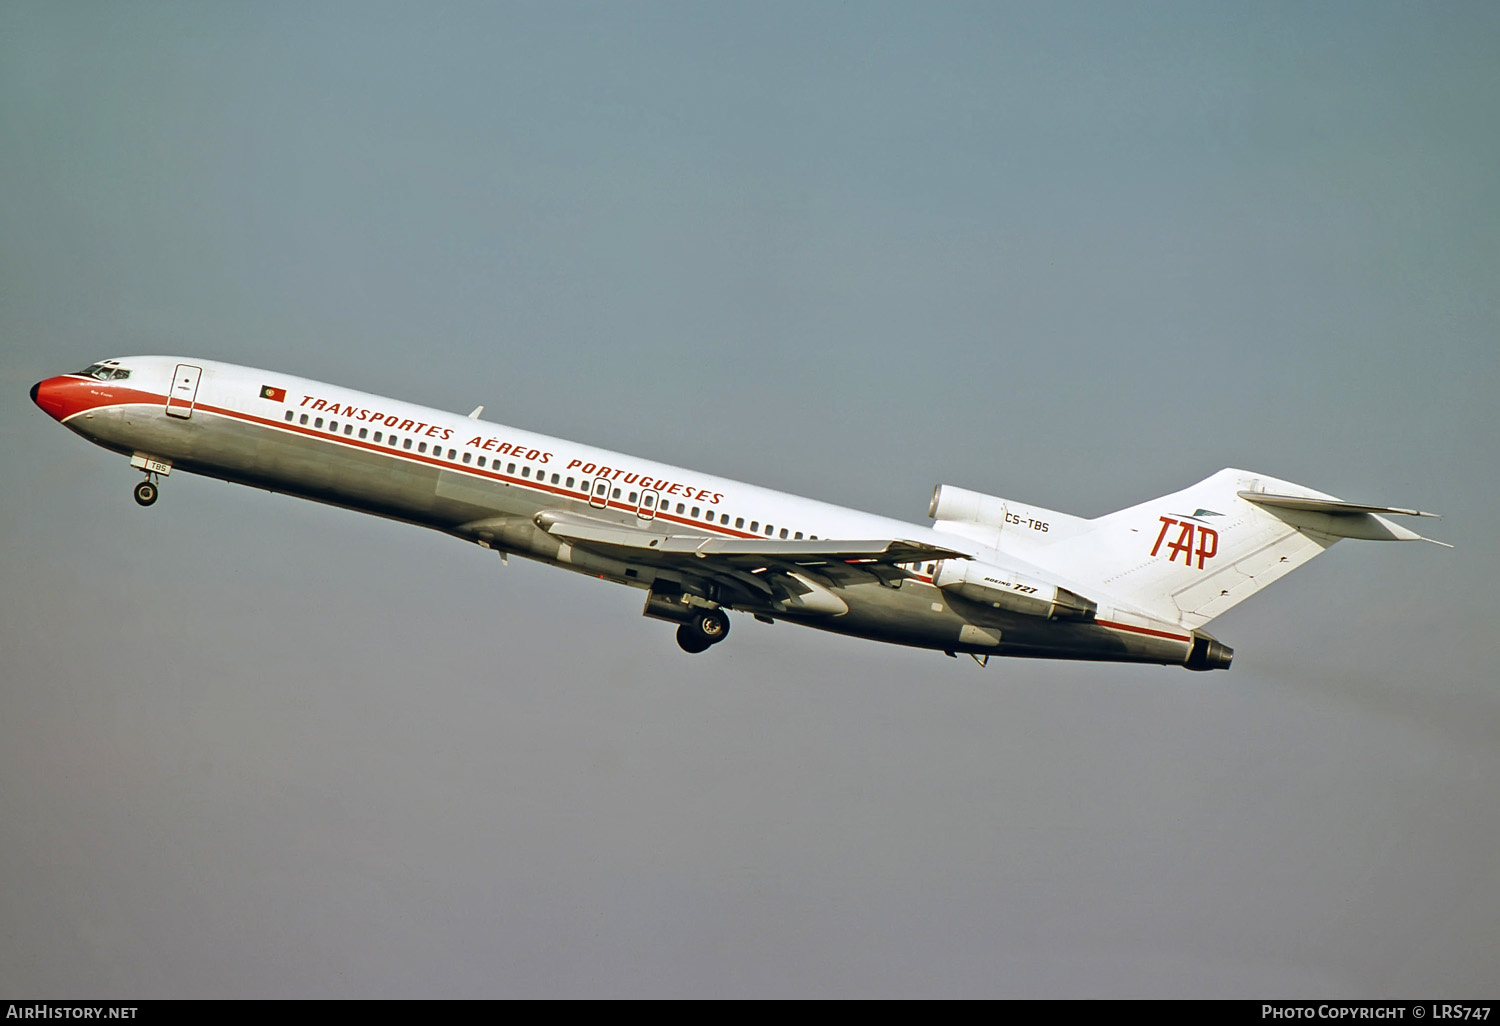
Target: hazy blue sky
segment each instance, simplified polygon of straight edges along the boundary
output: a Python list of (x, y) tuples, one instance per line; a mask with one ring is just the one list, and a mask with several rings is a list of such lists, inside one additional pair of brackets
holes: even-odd
[[(1500, 734), (1495, 611), (1500, 279), (1500, 10), (1495, 4), (1271, 3), (0, 3), (0, 881), (0, 994), (55, 997), (328, 996), (1483, 996), (1500, 980)], [(132, 503), (127, 462), (66, 433), (26, 400), (32, 382), (108, 355), (173, 352), (279, 369), (600, 444), (920, 522), (940, 480), (1092, 517), (1239, 465), (1346, 497), (1446, 512), (1428, 532), (1459, 546), (1344, 544), (1212, 625), (1237, 656), (1230, 672), (959, 660), (742, 620), (721, 649), (687, 657), (633, 591), (490, 554), (432, 533), (180, 474), (149, 511)]]

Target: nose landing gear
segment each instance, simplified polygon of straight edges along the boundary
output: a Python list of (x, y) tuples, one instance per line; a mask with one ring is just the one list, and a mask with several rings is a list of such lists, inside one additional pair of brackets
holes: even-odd
[(135, 500), (140, 506), (151, 506), (157, 499), (159, 494), (158, 477), (170, 474), (172, 467), (171, 460), (161, 459), (137, 452), (130, 458), (130, 466), (145, 473), (145, 480), (136, 485), (133, 492)]
[(680, 625), (677, 631), (677, 642), (684, 651), (696, 654), (704, 651), (725, 639), (729, 632), (730, 622), (726, 614), (720, 609), (713, 609), (698, 613), (689, 621)]

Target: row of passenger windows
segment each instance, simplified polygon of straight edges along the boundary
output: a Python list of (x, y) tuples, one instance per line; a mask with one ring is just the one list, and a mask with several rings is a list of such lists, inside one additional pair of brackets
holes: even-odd
[[(324, 417), (311, 418), (307, 413), (299, 416), (293, 411), (288, 411), (285, 418), (288, 423), (293, 421), (335, 434), (339, 434), (422, 454), (429, 454), (429, 444), (425, 441), (399, 437), (394, 433), (387, 434), (359, 426), (356, 433), (355, 425), (345, 422), (340, 433), (339, 421), (328, 420), (325, 427)], [(484, 469), (502, 470), (502, 462), (496, 458), (491, 465), (485, 456), (466, 451), (461, 454), (454, 448), (448, 448), (446, 459)], [(440, 444), (432, 444), (430, 455), (440, 459), (444, 457), (443, 448)], [(521, 466), (520, 474), (525, 478), (533, 478), (532, 466)], [(517, 473), (517, 464), (513, 462), (503, 468), (508, 473)], [(544, 482), (547, 475), (538, 469), (534, 479)], [(560, 484), (560, 475), (551, 474), (551, 484)], [(568, 477), (565, 487), (574, 488), (574, 478)], [(587, 483), (578, 486), (586, 493)]]
[[(313, 428), (407, 450), (413, 450), (413, 438), (400, 439), (393, 433), (386, 435), (380, 431), (371, 432), (369, 428), (345, 422), (340, 433), (339, 421), (329, 419), (325, 429), (325, 419), (287, 410), (285, 420), (289, 423), (296, 422)], [(487, 457), (466, 451), (461, 454), (449, 447), (446, 459), (500, 472), (503, 466), (498, 459), (487, 467)], [(674, 513), (712, 524), (716, 522), (714, 510), (704, 511), (702, 506), (692, 506), (689, 510), (685, 503), (677, 502)], [(549, 482), (587, 495), (590, 490), (589, 479), (583, 479), (576, 484), (572, 476), (560, 481), (560, 474), (552, 473)], [(637, 491), (630, 491), (624, 501), (633, 506), (648, 498)], [(781, 528), (778, 536), (783, 539), (803, 539), (803, 532), (789, 533), (789, 529)], [(414, 450), (420, 454), (428, 454), (428, 442), (416, 441)], [(728, 527), (731, 519), (728, 513), (717, 514), (717, 524)], [(762, 531), (766, 537), (777, 536), (775, 526), (767, 522)], [(751, 533), (762, 533), (760, 521), (751, 520), (748, 528)], [(532, 478), (532, 467), (524, 464), (519, 471), (523, 478)], [(443, 459), (442, 445), (432, 445), (431, 455)], [(739, 517), (733, 519), (735, 529), (745, 530), (745, 518)], [(534, 480), (546, 483), (546, 472), (537, 470)], [(515, 474), (518, 466), (513, 462), (504, 468), (505, 473)], [(616, 500), (622, 499), (622, 489), (614, 488), (610, 497)], [(659, 511), (669, 511), (669, 502), (660, 502)], [(817, 535), (809, 535), (808, 539), (816, 539)]]
[[(670, 502), (663, 501), (658, 508), (661, 513), (674, 512), (678, 515), (686, 515), (709, 524), (717, 523), (723, 526), (730, 526), (731, 518), (727, 512), (717, 514), (711, 509), (704, 512), (703, 507), (693, 506), (689, 509), (685, 503), (677, 502), (673, 511)], [(633, 506), (650, 498), (651, 493), (642, 494), (631, 490), (624, 498), (625, 503)], [(800, 540), (804, 538), (803, 532), (799, 531), (792, 533), (786, 528), (780, 528), (779, 538)], [(771, 524), (767, 523), (764, 527), (763, 534), (768, 537), (777, 536), (777, 529)], [(748, 529), (753, 533), (762, 533), (761, 522), (752, 519)], [(736, 517), (734, 521), (734, 527), (739, 530), (746, 530), (746, 522), (744, 517)], [(611, 494), (612, 499), (618, 500), (622, 499), (622, 489), (614, 488)], [(817, 539), (817, 535), (808, 535), (809, 540)], [(645, 507), (650, 510), (650, 502)]]

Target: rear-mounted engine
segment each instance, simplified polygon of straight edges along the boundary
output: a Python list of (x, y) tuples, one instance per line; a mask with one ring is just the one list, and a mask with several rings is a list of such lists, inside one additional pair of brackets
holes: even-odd
[(935, 486), (929, 507), (928, 516), (933, 519), (1000, 526), (1004, 521), (1007, 502), (1001, 498), (949, 485), (943, 484)]
[(1067, 589), (995, 566), (968, 560), (949, 560), (939, 562), (933, 581), (938, 588), (966, 599), (1015, 612), (1061, 620), (1092, 621), (1097, 611), (1096, 603)]

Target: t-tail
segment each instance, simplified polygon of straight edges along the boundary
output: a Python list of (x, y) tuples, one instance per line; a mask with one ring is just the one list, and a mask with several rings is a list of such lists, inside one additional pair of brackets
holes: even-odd
[(1186, 489), (1087, 522), (1058, 569), (1116, 599), (1155, 617), (1195, 630), (1312, 559), (1341, 539), (1431, 541), (1389, 518), (1437, 516), (1417, 510), (1347, 502), (1300, 485), (1243, 470), (1226, 469)]

